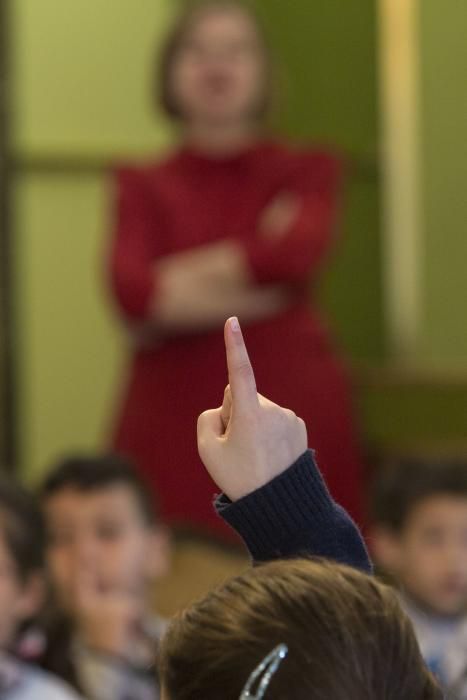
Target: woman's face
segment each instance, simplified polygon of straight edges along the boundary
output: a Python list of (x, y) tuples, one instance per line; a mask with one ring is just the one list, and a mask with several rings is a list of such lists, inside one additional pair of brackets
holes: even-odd
[(249, 16), (239, 8), (222, 8), (207, 11), (199, 16), (185, 35), (173, 64), (170, 77), (173, 97), (185, 121), (210, 126), (232, 126), (252, 120), (261, 100), (267, 71), (264, 50), (253, 22)]

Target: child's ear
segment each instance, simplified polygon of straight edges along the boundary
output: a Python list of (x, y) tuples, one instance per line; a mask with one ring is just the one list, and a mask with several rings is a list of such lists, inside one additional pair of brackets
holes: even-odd
[(147, 574), (152, 579), (157, 579), (168, 575), (171, 568), (171, 552), (172, 548), (171, 535), (169, 529), (164, 526), (157, 526), (152, 529), (148, 538), (147, 567)]
[(371, 553), (376, 563), (389, 573), (397, 573), (401, 564), (401, 546), (400, 535), (387, 527), (378, 525), (371, 528), (368, 540)]
[(16, 604), (16, 617), (20, 620), (26, 620), (35, 616), (41, 609), (44, 603), (46, 586), (44, 577), (42, 573), (38, 572), (30, 575), (27, 581), (23, 583), (21, 592)]

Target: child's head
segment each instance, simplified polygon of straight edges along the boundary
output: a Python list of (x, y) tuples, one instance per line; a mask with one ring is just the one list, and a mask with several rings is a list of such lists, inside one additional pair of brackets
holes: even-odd
[(238, 700), (250, 674), (277, 645), (286, 644), (288, 652), (268, 686), (264, 700), (349, 700), (392, 700), (434, 700), (442, 697), (423, 663), (411, 625), (399, 605), (394, 592), (371, 577), (344, 566), (307, 560), (275, 562), (254, 568), (228, 582), (191, 607), (173, 621), (163, 643), (161, 658), (161, 669), (164, 700)]
[(410, 596), (436, 613), (447, 615), (457, 615), (467, 606), (467, 463), (463, 461), (431, 461), (410, 459), (402, 461), (382, 474), (375, 488), (374, 509), (375, 524), (371, 539), (376, 560), (385, 569), (396, 577)]
[(125, 592), (144, 595), (148, 582), (165, 573), (168, 563), (168, 545), (166, 531), (158, 524), (153, 508), (153, 501), (150, 489), (141, 482), (130, 463), (115, 455), (102, 456), (77, 456), (64, 460), (49, 474), (42, 486), (41, 497), (46, 522), (47, 536), (46, 556), (51, 582), (61, 607), (67, 612), (72, 613), (76, 591), (76, 581), (83, 575), (101, 591)]
[(0, 483), (0, 650), (8, 649), (14, 645), (16, 635), (23, 623), (37, 613), (43, 599), (43, 576), (44, 529), (41, 514), (32, 496), (16, 485), (2, 479)]
[(271, 100), (272, 64), (263, 31), (257, 18), (247, 6), (234, 0), (203, 0), (192, 4), (181, 14), (167, 41), (158, 70), (158, 81), (162, 106), (171, 117), (187, 122), (193, 122), (213, 126), (224, 126), (232, 123), (256, 121), (266, 115)]

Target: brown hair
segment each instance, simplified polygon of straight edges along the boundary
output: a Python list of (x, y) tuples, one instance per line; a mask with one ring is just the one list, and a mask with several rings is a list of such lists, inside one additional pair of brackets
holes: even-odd
[(266, 655), (278, 644), (285, 643), (290, 651), (272, 679), (266, 694), (266, 700), (397, 700), (442, 700), (441, 691), (425, 666), (410, 622), (400, 607), (395, 593), (375, 579), (345, 566), (310, 560), (290, 560), (270, 563), (250, 570), (228, 582), (185, 611), (172, 622), (162, 647), (160, 663), (162, 683), (170, 700), (237, 700), (250, 674)]
[(44, 521), (36, 500), (33, 495), (14, 482), (1, 477), (0, 482), (0, 533), (16, 569), (19, 579), (24, 583), (34, 574), (43, 569), (44, 565), (45, 531)]
[(272, 57), (264, 29), (258, 17), (250, 6), (240, 0), (195, 0), (189, 2), (179, 15), (170, 32), (161, 53), (157, 59), (155, 81), (157, 102), (171, 119), (182, 119), (182, 114), (173, 94), (171, 79), (172, 68), (181, 47), (187, 35), (200, 17), (212, 11), (227, 10), (239, 10), (249, 18), (254, 26), (263, 51), (266, 70), (264, 83), (256, 114), (259, 120), (263, 120), (268, 116), (273, 100), (275, 77)]

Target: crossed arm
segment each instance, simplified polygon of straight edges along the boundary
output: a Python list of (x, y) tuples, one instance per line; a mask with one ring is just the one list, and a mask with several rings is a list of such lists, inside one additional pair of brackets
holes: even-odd
[(274, 284), (258, 287), (253, 284), (244, 253), (240, 245), (234, 241), (226, 240), (165, 257), (156, 263), (154, 273), (158, 281), (157, 292), (151, 299), (150, 316), (152, 326), (168, 332), (199, 330), (206, 330), (219, 327), (227, 316), (238, 314), (248, 322), (268, 317), (277, 313), (287, 305), (288, 292), (281, 284)]
[(247, 322), (274, 315), (290, 304), (290, 286), (307, 278), (310, 269), (320, 261), (328, 246), (334, 218), (338, 171), (337, 161), (327, 156), (304, 158), (304, 163), (262, 211), (253, 230), (241, 240), (227, 239), (172, 254), (153, 249), (158, 240), (153, 227), (159, 218), (153, 192), (149, 190), (144, 174), (131, 170), (120, 172), (117, 205), (117, 229), (111, 252), (111, 276), (114, 293), (121, 309), (132, 326), (162, 333), (184, 332), (221, 326), (228, 315), (239, 315)]

